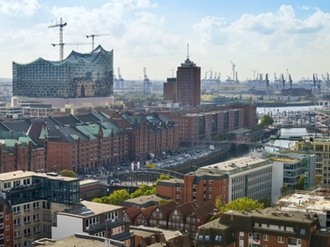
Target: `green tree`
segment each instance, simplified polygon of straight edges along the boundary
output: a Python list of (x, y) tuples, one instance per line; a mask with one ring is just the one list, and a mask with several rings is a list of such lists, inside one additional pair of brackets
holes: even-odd
[(316, 188), (321, 187), (322, 177), (321, 175), (317, 174), (315, 176), (315, 186)]
[(156, 180), (155, 184), (156, 184), (161, 181), (164, 180), (168, 180), (172, 178), (170, 176), (165, 174), (161, 174), (159, 178)]
[(281, 187), (281, 192), (282, 196), (286, 195), (291, 189), (288, 185), (289, 184), (284, 184), (282, 188)]
[(150, 186), (146, 184), (139, 186), (139, 188), (137, 190), (130, 194), (130, 198), (134, 198), (145, 195), (151, 195), (156, 194), (156, 186)]
[(260, 120), (260, 124), (261, 126), (265, 126), (272, 125), (274, 121), (272, 117), (271, 116), (266, 114), (265, 116), (264, 114)]
[(258, 202), (258, 200), (255, 200), (245, 197), (241, 198), (239, 198), (235, 200), (230, 202), (223, 206), (220, 206), (219, 210), (223, 212), (230, 210), (241, 211), (249, 211), (259, 209), (263, 209), (264, 207), (263, 203)]
[(110, 204), (115, 205), (121, 205), (122, 202), (130, 198), (129, 194), (126, 189), (122, 189), (120, 190), (116, 190), (111, 194), (109, 196), (105, 196), (101, 198), (95, 198), (91, 201), (95, 202), (98, 202)]
[(296, 183), (295, 189), (300, 190), (304, 190), (304, 185), (305, 179), (304, 175), (301, 175), (298, 180), (297, 185)]
[(77, 174), (71, 170), (64, 170), (66, 169), (62, 170), (58, 173), (62, 176), (69, 177), (71, 177), (76, 178), (77, 176)]

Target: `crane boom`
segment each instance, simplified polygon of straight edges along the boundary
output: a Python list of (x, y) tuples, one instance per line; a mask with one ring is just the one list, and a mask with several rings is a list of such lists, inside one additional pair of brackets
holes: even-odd
[(86, 38), (90, 38), (91, 36), (92, 40), (92, 50), (94, 50), (94, 38), (96, 37), (107, 36), (112, 34), (92, 34), (90, 35), (86, 35)]
[(48, 28), (52, 28), (59, 27), (59, 56), (60, 61), (64, 60), (63, 59), (63, 52), (64, 54), (63, 47), (64, 46), (63, 39), (63, 26), (64, 28), (67, 24), (66, 22), (64, 23), (62, 22), (62, 18), (60, 18), (60, 23), (58, 23), (48, 26)]

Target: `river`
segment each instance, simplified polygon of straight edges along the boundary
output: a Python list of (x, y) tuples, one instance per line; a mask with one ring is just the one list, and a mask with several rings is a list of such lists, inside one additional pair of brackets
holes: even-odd
[[(279, 133), (279, 137), (284, 139), (271, 141), (266, 144), (270, 144), (275, 146), (279, 148), (269, 147), (265, 148), (269, 151), (277, 151), (280, 147), (285, 148), (291, 148), (289, 147), (295, 146), (296, 141), (290, 140), (288, 139), (291, 137), (301, 137), (315, 135), (320, 135), (316, 133), (312, 133), (308, 132), (306, 128), (282, 128)], [(257, 114), (260, 115), (267, 114), (272, 115), (276, 115), (276, 113), (290, 112), (294, 112), (311, 111), (320, 106), (299, 106), (277, 107), (257, 107)]]
[(257, 107), (257, 114), (260, 115), (266, 114), (271, 115), (275, 115), (276, 113), (289, 112), (293, 112), (310, 111), (314, 110), (317, 108), (321, 108), (321, 106), (312, 105), (310, 106), (296, 106), (278, 107)]

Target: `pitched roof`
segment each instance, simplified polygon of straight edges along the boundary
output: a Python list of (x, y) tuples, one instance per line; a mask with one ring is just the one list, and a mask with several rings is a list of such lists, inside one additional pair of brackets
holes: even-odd
[(207, 201), (207, 202), (200, 206), (195, 209), (194, 210), (195, 213), (200, 216), (204, 218), (208, 216), (209, 213), (213, 212), (216, 208), (213, 202), (211, 201)]
[(167, 203), (159, 206), (159, 208), (165, 215), (167, 217), (176, 209), (177, 205), (178, 204), (174, 201), (171, 201)]
[(197, 204), (193, 202), (190, 202), (186, 203), (176, 207), (176, 210), (180, 212), (184, 218), (186, 217), (193, 212), (196, 207), (197, 209)]
[(141, 210), (141, 213), (147, 218), (145, 219), (150, 219), (150, 217), (151, 213), (155, 210), (154, 209), (158, 207), (158, 205), (152, 205), (154, 206), (150, 206)]
[(125, 211), (129, 217), (130, 217), (133, 222), (137, 216), (141, 211), (140, 209), (133, 207), (126, 209)]

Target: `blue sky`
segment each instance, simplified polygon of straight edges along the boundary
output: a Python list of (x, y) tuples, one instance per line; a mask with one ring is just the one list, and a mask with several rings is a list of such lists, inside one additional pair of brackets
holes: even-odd
[[(300, 0), (292, 1), (237, 0), (233, 1), (213, 0), (93, 0), (59, 0), (55, 1), (45, 0), (0, 0), (0, 78), (8, 78), (12, 76), (12, 62), (29, 63), (40, 57), (53, 61), (59, 59), (59, 48), (50, 44), (59, 42), (59, 28), (48, 28), (48, 26), (57, 22), (61, 19), (68, 24), (64, 29), (64, 43), (87, 43), (92, 41), (85, 36), (92, 34), (110, 34), (112, 35), (95, 37), (95, 45), (101, 44), (106, 50), (114, 50), (114, 67), (116, 76), (118, 66), (124, 79), (142, 79), (144, 66), (150, 80), (166, 80), (187, 57), (187, 44), (189, 44), (189, 58), (202, 69), (202, 77), (221, 74), (221, 81), (231, 76), (233, 61), (240, 80), (246, 80), (256, 75), (269, 73), (271, 81), (277, 75), (290, 73), (295, 81), (305, 78), (312, 78), (313, 73), (317, 73), (319, 78), (329, 72), (330, 44), (330, 1), (324, 0), (304, 1)], [(84, 53), (91, 51), (91, 44), (82, 45), (64, 45), (64, 58), (73, 50)]]

